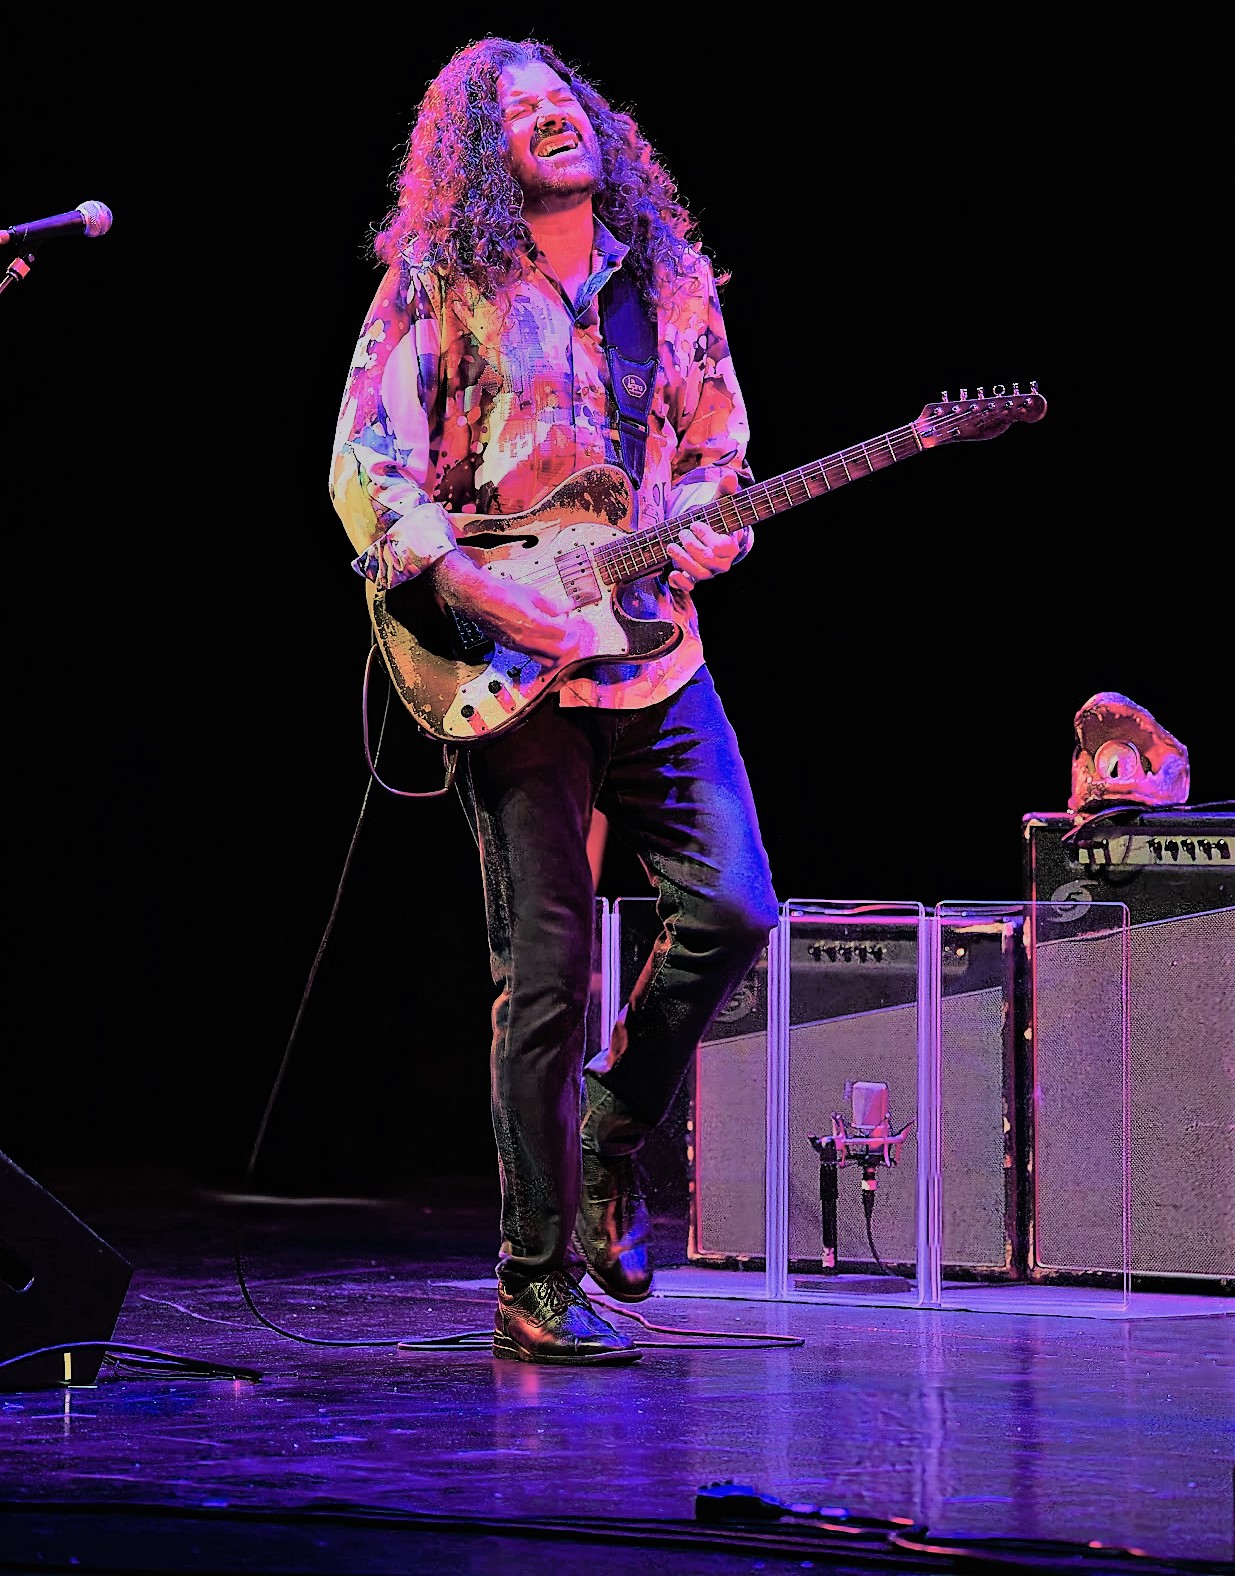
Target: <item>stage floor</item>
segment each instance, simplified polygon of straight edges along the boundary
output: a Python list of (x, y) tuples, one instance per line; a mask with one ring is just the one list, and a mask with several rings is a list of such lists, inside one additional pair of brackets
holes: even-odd
[(515, 1562), (662, 1572), (1062, 1569), (1235, 1570), (1235, 1325), (1230, 1301), (1202, 1294), (1132, 1299), (1127, 1312), (1087, 1318), (1002, 1296), (991, 1308), (748, 1299), (723, 1271), (684, 1269), (664, 1273), (653, 1298), (631, 1311), (596, 1299), (644, 1350), (632, 1367), (552, 1369), (491, 1358), (497, 1193), (477, 1179), (419, 1184), (405, 1199), (282, 1199), (200, 1191), (163, 1177), (40, 1177), (38, 1182), (132, 1266), (133, 1276), (95, 1383), (0, 1390), (0, 1571), (347, 1573), (508, 1571)]

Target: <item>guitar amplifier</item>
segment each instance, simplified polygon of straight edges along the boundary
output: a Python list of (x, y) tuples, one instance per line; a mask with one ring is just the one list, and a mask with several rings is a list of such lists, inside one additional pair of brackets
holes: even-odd
[[(1034, 904), (1048, 904), (1052, 924), (1063, 930), (1095, 903), (1124, 903), (1129, 913), (1128, 1049), (1129, 1071), (1130, 1269), (1134, 1277), (1180, 1280), (1197, 1290), (1224, 1290), (1235, 1273), (1235, 950), (1235, 814), (1181, 809), (1106, 811), (1077, 824), (1067, 813), (1026, 814), (1022, 821), (1024, 895)], [(1037, 1094), (1024, 1116), (1032, 1120), (1033, 1226), (1032, 1275), (1041, 1279), (1110, 1272), (1120, 1265), (1089, 1262), (1078, 1212), (1068, 1202), (1078, 1191), (1111, 1193), (1119, 1178), (1084, 1173), (1094, 1146), (1087, 1141), (1085, 1101), (1068, 1094), (1084, 1082), (1086, 1001), (1097, 986), (1080, 972), (1065, 985), (1075, 1010), (1061, 1014), (1056, 1032), (1028, 1042), (1027, 1056), (1050, 1055), (1053, 1065), (1028, 1067), (1027, 1083)]]

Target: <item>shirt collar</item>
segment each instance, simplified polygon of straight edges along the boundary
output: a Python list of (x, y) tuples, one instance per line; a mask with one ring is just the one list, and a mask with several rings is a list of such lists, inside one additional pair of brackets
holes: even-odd
[(596, 218), (594, 222), (594, 236), (593, 247), (601, 268), (612, 268), (621, 263), (629, 249), (628, 245), (617, 240), (600, 219)]

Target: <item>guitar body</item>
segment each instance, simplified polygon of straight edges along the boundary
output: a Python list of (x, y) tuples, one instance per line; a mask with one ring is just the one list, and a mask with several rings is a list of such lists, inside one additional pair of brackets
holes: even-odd
[(414, 580), (384, 594), (365, 583), (375, 638), (400, 700), (424, 732), (445, 743), (476, 743), (512, 727), (561, 680), (580, 667), (599, 662), (643, 662), (665, 655), (682, 640), (680, 627), (656, 615), (638, 582), (671, 566), (667, 550), (697, 520), (726, 535), (751, 526), (922, 452), (954, 442), (992, 439), (1016, 424), (1040, 421), (1048, 407), (1035, 382), (1026, 390), (1001, 385), (929, 404), (914, 421), (799, 468), (687, 511), (673, 520), (636, 530), (631, 482), (620, 467), (598, 464), (572, 474), (529, 509), (511, 516), (451, 515), (459, 546), (489, 573), (570, 598), (578, 622), (582, 654), (569, 664), (548, 667), (497, 643), (454, 609), (442, 609), (427, 587)]
[(569, 673), (596, 662), (646, 661), (669, 653), (681, 640), (681, 630), (672, 621), (638, 616), (628, 585), (603, 583), (599, 560), (623, 556), (623, 539), (633, 532), (634, 500), (629, 479), (618, 467), (598, 465), (573, 474), (529, 510), (507, 516), (451, 515), (459, 546), (491, 574), (552, 592), (565, 591), (575, 606), (582, 656), (568, 664), (547, 667), (486, 637), (477, 627), (442, 610), (431, 592), (414, 580), (384, 593), (367, 584), (369, 611), (381, 653), (401, 701), (426, 733), (447, 742), (475, 742), (507, 728)]

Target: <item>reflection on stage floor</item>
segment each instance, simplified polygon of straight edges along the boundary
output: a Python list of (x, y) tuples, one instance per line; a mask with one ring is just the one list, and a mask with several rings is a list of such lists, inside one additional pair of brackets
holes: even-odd
[(12, 1362), (0, 1369), (0, 1570), (349, 1572), (492, 1570), (541, 1555), (568, 1569), (602, 1560), (623, 1570), (725, 1573), (761, 1569), (983, 1570), (997, 1557), (1046, 1569), (1222, 1569), (1232, 1559), (1234, 1331), (1231, 1301), (1211, 1295), (1134, 1296), (1123, 1312), (1019, 1311), (1014, 1302), (929, 1310), (868, 1296), (847, 1302), (772, 1301), (745, 1295), (742, 1272), (671, 1268), (637, 1309), (596, 1300), (643, 1348), (640, 1362), (618, 1369), (541, 1368), (491, 1357), (497, 1198), (488, 1179), (443, 1179), (400, 1198), (287, 1198), (211, 1193), (162, 1176), (40, 1177), (40, 1183), (133, 1269), (92, 1383), (19, 1385)]

